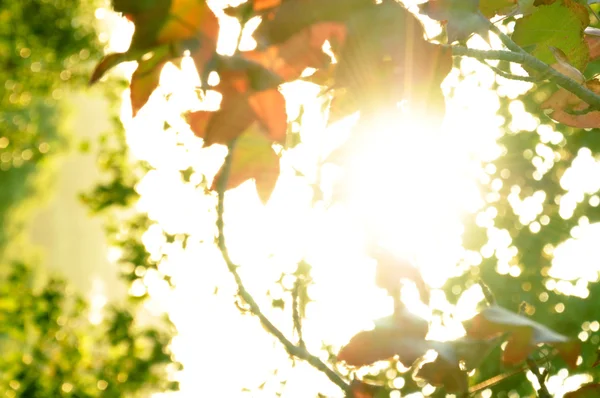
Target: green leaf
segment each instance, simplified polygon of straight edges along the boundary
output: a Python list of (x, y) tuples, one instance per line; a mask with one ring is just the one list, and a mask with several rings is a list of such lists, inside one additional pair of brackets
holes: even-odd
[[(550, 48), (555, 47), (563, 51), (573, 66), (582, 71), (587, 64), (589, 57), (588, 47), (583, 39), (583, 32), (590, 20), (586, 22), (582, 12), (582, 6), (571, 1), (558, 0), (550, 5), (539, 5), (534, 13), (516, 21), (512, 39), (521, 46), (536, 45), (530, 53), (549, 65), (555, 64), (557, 61)], [(588, 12), (583, 7), (586, 17)]]

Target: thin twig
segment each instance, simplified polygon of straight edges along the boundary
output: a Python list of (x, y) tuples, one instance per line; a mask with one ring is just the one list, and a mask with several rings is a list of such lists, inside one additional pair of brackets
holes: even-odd
[(305, 344), (303, 339), (302, 330), (301, 318), (299, 308), (299, 294), (300, 284), (303, 283), (300, 279), (300, 277), (297, 277), (292, 291), (292, 314), (294, 326), (295, 331), (298, 337), (298, 346), (304, 348), (305, 348)]
[(510, 73), (492, 65), (488, 64), (485, 60), (481, 59), (476, 59), (481, 63), (489, 68), (493, 71), (498, 75), (507, 79), (527, 82), (536, 83), (542, 80), (536, 77), (517, 75)]
[(252, 313), (258, 317), (264, 328), (281, 342), (289, 354), (298, 358), (306, 361), (315, 368), (324, 373), (331, 381), (344, 390), (348, 397), (352, 397), (353, 395), (349, 384), (339, 375), (330, 368), (319, 358), (311, 354), (303, 347), (294, 345), (263, 313), (251, 294), (245, 288), (242, 280), (237, 270), (238, 266), (232, 261), (229, 255), (225, 240), (224, 229), (224, 196), (232, 160), (232, 155), (235, 144), (235, 139), (229, 146), (229, 151), (220, 175), (216, 185), (218, 194), (217, 213), (217, 220), (216, 224), (218, 229), (217, 244), (221, 252), (223, 258), (238, 287), (238, 294), (248, 305)]
[(490, 22), (488, 27), (490, 31), (497, 35), (505, 46), (510, 50), (517, 53), (527, 53), (507, 35), (499, 29), (496, 25)]
[(545, 376), (541, 374), (539, 368), (533, 359), (530, 356), (527, 360), (527, 364), (529, 368), (536, 377), (541, 388), (538, 391), (538, 398), (552, 398), (552, 396), (547, 389), (545, 382)]
[(457, 45), (448, 46), (455, 56), (466, 56), (475, 58), (481, 60), (501, 60), (520, 64), (540, 73), (541, 77), (552, 81), (577, 96), (592, 107), (600, 109), (600, 96), (574, 80), (564, 75), (535, 57), (527, 53), (523, 52), (518, 53), (513, 51), (499, 50), (479, 50)]
[(478, 60), (482, 63), (488, 67), (498, 75), (502, 77), (507, 79), (526, 82), (537, 83), (544, 80), (539, 78), (530, 76), (516, 75), (491, 65), (487, 63), (483, 60)]
[(478, 281), (478, 283), (482, 290), (482, 292), (486, 300), (487, 304), (491, 306), (495, 304), (496, 304), (496, 300), (491, 290), (484, 281), (480, 278)]

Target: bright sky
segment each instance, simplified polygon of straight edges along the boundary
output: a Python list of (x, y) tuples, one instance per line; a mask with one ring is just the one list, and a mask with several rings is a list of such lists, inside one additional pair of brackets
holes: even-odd
[[(322, 354), (321, 341), (338, 348), (359, 330), (370, 327), (373, 320), (391, 314), (392, 302), (374, 283), (374, 262), (363, 252), (366, 240), (375, 239), (396, 254), (412, 259), (433, 289), (462, 267), (480, 264), (482, 258), (499, 253), (498, 271), (517, 276), (521, 269), (508, 263), (516, 250), (506, 232), (493, 227), (494, 207), (487, 206), (474, 181), (489, 181), (496, 170), (481, 170), (480, 163), (501, 155), (495, 141), (501, 134), (497, 94), (490, 89), (496, 77), (492, 71), (474, 60), (464, 59), (461, 64), (464, 80), (458, 83), (459, 70), (453, 70), (443, 88), (454, 87), (454, 96), (448, 100), (448, 115), (442, 131), (427, 131), (416, 121), (398, 121), (383, 118), (372, 147), (357, 149), (362, 160), (358, 179), (348, 188), (347, 205), (314, 205), (311, 184), (319, 183), (326, 194), (339, 171), (329, 165), (319, 170), (319, 163), (345, 139), (354, 120), (350, 118), (328, 128), (322, 116), (318, 86), (299, 82), (286, 84), (282, 89), (287, 96), (289, 120), (296, 119), (300, 105), (305, 106), (300, 145), (283, 153), (281, 176), (269, 204), (262, 206), (250, 181), (226, 194), (226, 232), (229, 249), (249, 289), (269, 317), (292, 339), (292, 315), (272, 308), (270, 300), (284, 298), (288, 310), (292, 299), (276, 282), (283, 272), (293, 273), (298, 262), (304, 259), (313, 266), (314, 285), (308, 290), (311, 297), (303, 332), (310, 351)], [(184, 59), (182, 71), (168, 63), (162, 74), (160, 87), (134, 120), (130, 117), (129, 91), (123, 93), (122, 118), (133, 157), (149, 162), (153, 168), (136, 187), (142, 198), (136, 207), (157, 223), (144, 235), (144, 243), (153, 256), (169, 255), (159, 266), (160, 272), (172, 276), (176, 289), (170, 290), (157, 274), (147, 271), (142, 283), (132, 286), (133, 295), (149, 291), (152, 298), (147, 307), (153, 312), (168, 311), (178, 330), (172, 349), (186, 368), (176, 376), (181, 382), (181, 391), (173, 396), (272, 397), (279, 391), (284, 397), (337, 396), (341, 393), (319, 373), (303, 363), (291, 364), (280, 344), (264, 331), (254, 316), (241, 314), (234, 304), (235, 285), (214, 243), (216, 197), (194, 187), (205, 174), (210, 181), (225, 156), (225, 147), (204, 148), (180, 116), (184, 111), (217, 104), (218, 96), (209, 96), (203, 105), (193, 88), (199, 82), (191, 59)], [(599, 268), (596, 241), (600, 228), (580, 220), (581, 227), (567, 243), (554, 249), (555, 262), (552, 277), (596, 281)], [(464, 333), (458, 321), (474, 316), (475, 304), (482, 299), (481, 290), (474, 288), (467, 291), (454, 309), (435, 288), (430, 309), (419, 303), (415, 292), (408, 291), (406, 301), (413, 310), (430, 319), (433, 308), (456, 316), (445, 331), (432, 332), (432, 337), (449, 339)], [(595, 192), (599, 187), (600, 167), (589, 151), (583, 150), (561, 182), (570, 192), (563, 197), (566, 217), (585, 192)], [(461, 213), (481, 211), (479, 222), (490, 227), (491, 242), (478, 254), (461, 249)], [(126, 50), (133, 30), (132, 24), (101, 8), (95, 15), (112, 27), (107, 52)], [(539, 230), (541, 192), (525, 198), (515, 191), (511, 199), (523, 223)], [(515, 119), (514, 130), (534, 128), (540, 122), (525, 112), (519, 100), (510, 107)], [(532, 156), (541, 174), (553, 164), (553, 152), (542, 143)], [(231, 38), (240, 30), (233, 19), (219, 14), (228, 34), (221, 37), (220, 51), (231, 52)], [(502, 94), (513, 99), (530, 88), (530, 84), (499, 79)], [(574, 387), (561, 385), (568, 374), (562, 372), (547, 384), (558, 398)], [(162, 232), (191, 234), (187, 248), (165, 242)], [(563, 139), (546, 124), (538, 128), (546, 143)], [(586, 295), (586, 283), (568, 284), (571, 294)], [(195, 170), (190, 183), (183, 183), (179, 172), (191, 166)], [(120, 71), (130, 76), (136, 63), (121, 65)], [(469, 45), (486, 48), (486, 42), (474, 36)], [(399, 388), (404, 382), (399, 376), (394, 383)], [(251, 38), (241, 44), (251, 48)], [(163, 131), (164, 120), (172, 127)]]

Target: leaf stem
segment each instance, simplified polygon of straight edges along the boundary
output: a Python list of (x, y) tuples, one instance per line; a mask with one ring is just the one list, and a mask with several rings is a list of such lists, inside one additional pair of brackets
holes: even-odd
[(295, 345), (265, 316), (251, 294), (247, 291), (237, 270), (238, 266), (231, 259), (229, 255), (225, 240), (224, 229), (224, 196), (232, 160), (232, 155), (235, 144), (235, 139), (229, 145), (229, 150), (220, 176), (216, 185), (218, 195), (217, 212), (217, 219), (216, 224), (218, 232), (217, 239), (217, 245), (230, 272), (233, 276), (238, 288), (238, 294), (248, 305), (251, 312), (258, 317), (261, 323), (266, 330), (280, 341), (290, 355), (306, 361), (315, 368), (325, 374), (331, 381), (342, 389), (349, 398), (353, 396), (350, 385), (339, 375), (325, 364), (322, 360), (308, 352), (305, 347)]
[(594, 108), (600, 108), (600, 96), (574, 80), (564, 75), (535, 57), (523, 51), (519, 52), (502, 50), (480, 50), (458, 45), (448, 45), (455, 56), (465, 56), (475, 58), (479, 60), (501, 60), (521, 64), (539, 73), (545, 79), (552, 81), (575, 95)]

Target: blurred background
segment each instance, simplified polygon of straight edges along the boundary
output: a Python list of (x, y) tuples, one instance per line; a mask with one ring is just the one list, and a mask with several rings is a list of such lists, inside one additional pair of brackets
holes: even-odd
[[(123, 63), (93, 88), (87, 86), (92, 69), (105, 53), (127, 50), (133, 31), (132, 23), (112, 12), (106, 0), (3, 0), (0, 9), (0, 251), (0, 395), (10, 397), (238, 397), (339, 397), (342, 393), (321, 374), (303, 362), (291, 361), (281, 346), (244, 307), (215, 243), (216, 196), (207, 190), (225, 155), (225, 147), (204, 148), (181, 114), (216, 104), (210, 95), (201, 101), (192, 59), (185, 57), (180, 68), (166, 64), (157, 90), (135, 118), (131, 117), (128, 82), (136, 63)], [(420, 303), (416, 289), (408, 285), (405, 297), (410, 308), (439, 327), (433, 337), (449, 339), (465, 334), (460, 322), (474, 315), (483, 295), (476, 281), (482, 277), (505, 307), (515, 310), (526, 300), (530, 317), (560, 332), (586, 342), (582, 360), (592, 360), (600, 342), (598, 262), (600, 165), (598, 132), (558, 126), (537, 109), (554, 88), (543, 84), (527, 95), (532, 83), (508, 81), (473, 59), (458, 59), (443, 86), (449, 110), (442, 131), (430, 131), (417, 124), (398, 125), (396, 119), (381, 116), (372, 145), (356, 145), (350, 177), (340, 178), (340, 170), (325, 160), (348, 136), (357, 118), (350, 117), (328, 127), (324, 112), (329, 100), (314, 83), (298, 82), (284, 84), (293, 144), (283, 151), (281, 176), (269, 204), (262, 206), (250, 182), (226, 194), (228, 246), (249, 289), (266, 313), (284, 333), (292, 335), (292, 300), (300, 300), (305, 341), (309, 350), (328, 362), (350, 337), (392, 311), (391, 299), (374, 284), (374, 261), (364, 250), (373, 241), (416, 264), (433, 291), (430, 307)], [(388, 362), (360, 370), (359, 377), (387, 384), (394, 397), (435, 395), (437, 388), (415, 379), (400, 365)], [(480, 393), (480, 397), (532, 397), (532, 373), (524, 372)], [(547, 386), (557, 398), (595, 377), (594, 371), (572, 375), (560, 362)], [(224, 13), (225, 1), (210, 2), (221, 23), (220, 53), (230, 52), (241, 27)], [(504, 371), (493, 359), (473, 376), (479, 382)], [(474, 48), (490, 47), (477, 35), (468, 42)], [(240, 45), (250, 49), (255, 43), (246, 31)], [(297, 280), (305, 281), (294, 299)], [(518, 67), (494, 64), (523, 74)], [(349, 370), (337, 364), (339, 372), (349, 374)], [(490, 45), (501, 46), (495, 35)]]

